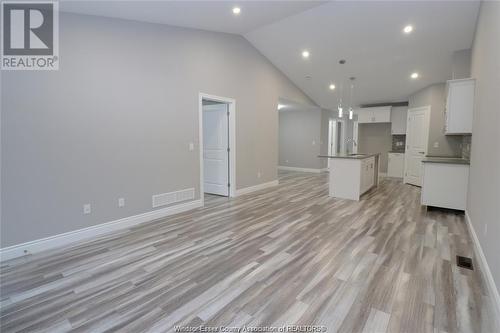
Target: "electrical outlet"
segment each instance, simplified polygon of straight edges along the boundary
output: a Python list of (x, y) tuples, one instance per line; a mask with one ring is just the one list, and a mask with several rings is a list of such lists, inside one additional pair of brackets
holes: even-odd
[(121, 208), (125, 206), (125, 199), (123, 198), (119, 198), (118, 201), (118, 207)]
[(86, 215), (91, 213), (91, 205), (89, 204), (84, 204), (83, 207), (83, 214)]
[(194, 143), (190, 142), (192, 143), (189, 143), (189, 151), (193, 151), (194, 149)]
[(312, 145), (316, 145), (316, 141), (314, 139), (312, 142)]
[(262, 174), (261, 175), (261, 171), (258, 171), (257, 173), (257, 177), (260, 178), (261, 178)]
[(439, 142), (434, 142), (433, 148), (434, 147), (435, 148), (439, 148)]
[(289, 160), (286, 160), (285, 163), (289, 163)]

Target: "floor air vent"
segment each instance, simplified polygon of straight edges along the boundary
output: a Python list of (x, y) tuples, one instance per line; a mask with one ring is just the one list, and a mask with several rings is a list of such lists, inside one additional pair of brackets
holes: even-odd
[(468, 257), (458, 256), (457, 257), (457, 264), (460, 268), (461, 267), (468, 269), (473, 270), (473, 268), (472, 259)]
[(172, 192), (155, 195), (152, 198), (152, 207), (154, 208), (169, 205), (175, 203), (194, 199), (194, 188), (187, 189), (173, 192)]

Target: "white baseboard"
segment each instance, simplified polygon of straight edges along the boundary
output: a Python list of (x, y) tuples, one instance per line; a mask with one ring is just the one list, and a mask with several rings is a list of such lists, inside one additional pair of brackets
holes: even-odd
[(387, 173), (383, 173), (381, 172), (379, 173), (379, 177), (384, 178), (388, 177)]
[(322, 169), (304, 168), (293, 167), (283, 166), (278, 166), (278, 169), (281, 170), (291, 171), (304, 172), (319, 173), (323, 171), (328, 169)]
[(93, 226), (28, 242), (7, 247), (0, 249), (0, 261), (3, 261), (23, 256), (27, 254), (32, 254), (47, 250), (53, 249), (105, 234), (122, 229), (128, 228), (143, 223), (166, 217), (172, 215), (194, 209), (203, 206), (202, 200), (198, 199), (157, 210), (116, 220)]
[(494, 320), (496, 320), (496, 327), (499, 328), (500, 326), (500, 296), (491, 272), (482, 249), (478, 238), (473, 226), (469, 215), (467, 211), (465, 211), (466, 224), (470, 233), (472, 237), (474, 252), (479, 264), (487, 285), (492, 304), (496, 311)]
[(275, 180), (270, 182), (259, 184), (257, 185), (236, 190), (236, 196), (244, 195), (245, 194), (264, 189), (275, 186), (279, 184), (279, 180)]

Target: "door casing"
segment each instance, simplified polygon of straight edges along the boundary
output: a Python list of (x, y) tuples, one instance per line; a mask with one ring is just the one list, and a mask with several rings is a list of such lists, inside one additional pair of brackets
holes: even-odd
[(236, 197), (236, 118), (236, 100), (232, 98), (218, 96), (199, 92), (199, 151), (200, 171), (200, 200), (204, 206), (204, 175), (203, 152), (203, 100), (208, 100), (228, 104), (229, 118), (229, 149), (230, 147), (229, 156), (229, 197)]

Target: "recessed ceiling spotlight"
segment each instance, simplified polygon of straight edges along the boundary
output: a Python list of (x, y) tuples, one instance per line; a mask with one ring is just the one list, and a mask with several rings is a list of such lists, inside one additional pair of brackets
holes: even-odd
[(411, 33), (413, 31), (413, 27), (412, 25), (408, 25), (404, 27), (403, 32), (407, 34)]
[(330, 90), (335, 90), (335, 88), (336, 88), (334, 84), (330, 84), (329, 87)]
[(302, 53), (302, 57), (307, 59), (308, 57), (309, 59), (310, 54), (308, 50), (304, 50)]
[(233, 7), (232, 12), (234, 13), (232, 14), (239, 15), (241, 12), (241, 8), (239, 7)]
[(417, 79), (419, 76), (420, 75), (416, 72), (415, 72), (411, 74), (411, 78), (413, 79)]
[(280, 110), (284, 108), (286, 106), (282, 104), (278, 104), (277, 109)]

